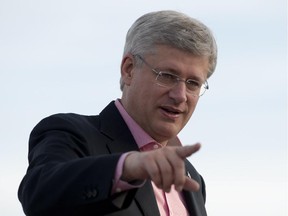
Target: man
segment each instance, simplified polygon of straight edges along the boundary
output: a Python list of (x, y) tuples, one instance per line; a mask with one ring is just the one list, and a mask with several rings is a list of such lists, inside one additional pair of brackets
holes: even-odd
[(31, 216), (100, 215), (136, 216), (141, 215), (151, 216), (162, 215), (183, 215), (202, 216), (206, 215), (205, 205), (205, 186), (202, 178), (186, 158), (199, 150), (200, 144), (182, 146), (177, 135), (186, 124), (190, 118), (200, 97), (208, 87), (207, 79), (211, 76), (216, 67), (217, 51), (216, 44), (211, 32), (207, 27), (198, 21), (178, 12), (170, 11), (160, 11), (146, 14), (138, 19), (128, 31), (121, 66), (121, 83), (122, 98), (111, 102), (98, 116), (86, 116), (74, 114), (56, 114), (41, 121), (31, 132), (29, 143), (29, 166), (26, 174), (21, 183), (18, 194), (25, 213)]

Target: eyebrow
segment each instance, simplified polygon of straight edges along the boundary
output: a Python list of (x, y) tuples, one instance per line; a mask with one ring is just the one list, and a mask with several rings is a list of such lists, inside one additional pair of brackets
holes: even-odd
[[(153, 70), (156, 70), (156, 72), (168, 72), (181, 78), (181, 79), (185, 79), (180, 75), (182, 74), (178, 72), (180, 71), (176, 69), (174, 69), (174, 66), (168, 66), (170, 67), (166, 66), (168, 65), (162, 66), (168, 68), (166, 69), (159, 69), (159, 66), (154, 67), (149, 63), (140, 55), (134, 55), (139, 58), (148, 66)], [(197, 76), (193, 75), (193, 78), (191, 77), (186, 78), (185, 80), (190, 80), (188, 79), (198, 81), (202, 83), (206, 83), (204, 82), (208, 79), (202, 79), (202, 77)], [(168, 69), (169, 67), (170, 69)]]
[(154, 69), (158, 72), (165, 72), (170, 73), (179, 77), (182, 79), (189, 80), (193, 80), (203, 83), (205, 83), (206, 80), (201, 77), (195, 75), (189, 76), (186, 78), (184, 78), (178, 70), (172, 69), (162, 69), (156, 68)]

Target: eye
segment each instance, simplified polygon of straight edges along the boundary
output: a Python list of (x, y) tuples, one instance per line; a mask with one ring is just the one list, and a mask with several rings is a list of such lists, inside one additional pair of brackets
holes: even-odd
[(187, 83), (187, 87), (191, 90), (196, 90), (200, 88), (201, 86), (200, 82), (195, 80), (189, 79), (185, 82)]
[(174, 85), (178, 80), (178, 76), (175, 75), (171, 73), (167, 72), (159, 72), (157, 80), (159, 80), (157, 81), (165, 85)]
[(163, 79), (168, 80), (169, 80), (173, 81), (177, 79), (177, 76), (168, 72), (160, 72), (159, 74)]

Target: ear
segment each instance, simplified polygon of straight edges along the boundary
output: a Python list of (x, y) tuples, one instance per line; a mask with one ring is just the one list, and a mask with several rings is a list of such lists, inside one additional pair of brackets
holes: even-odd
[(131, 83), (133, 75), (133, 69), (135, 68), (135, 64), (133, 56), (130, 54), (128, 54), (124, 56), (121, 63), (121, 78), (124, 83), (124, 85), (128, 85), (128, 87)]

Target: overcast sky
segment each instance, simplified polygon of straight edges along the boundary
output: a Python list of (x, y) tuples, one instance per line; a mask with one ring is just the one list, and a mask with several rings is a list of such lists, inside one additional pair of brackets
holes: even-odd
[(126, 31), (137, 18), (145, 13), (157, 10), (170, 9), (180, 11), (200, 20), (210, 27), (214, 33), (219, 47), (219, 59), (215, 74), (209, 80), (210, 89), (201, 99), (195, 112), (187, 126), (179, 135), (185, 145), (200, 141), (203, 147), (199, 153), (189, 159), (203, 176), (207, 187), (207, 209), (209, 216), (287, 216), (287, 10), (287, 3), (283, 0), (245, 0), (239, 1), (215, 0), (173, 0), (138, 0), (104, 1), (82, 0), (52, 0), (48, 1), (30, 0), (0, 0), (0, 98), (1, 102), (0, 141), (1, 148), (0, 157), (0, 215), (7, 216), (24, 215), (17, 197), (17, 189), (27, 167), (27, 144), (30, 131), (43, 117), (60, 112), (72, 112), (90, 115), (99, 113), (110, 101), (120, 97), (119, 82), (120, 73), (119, 69)]

